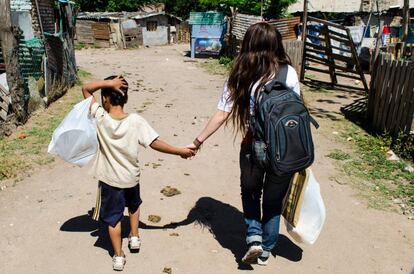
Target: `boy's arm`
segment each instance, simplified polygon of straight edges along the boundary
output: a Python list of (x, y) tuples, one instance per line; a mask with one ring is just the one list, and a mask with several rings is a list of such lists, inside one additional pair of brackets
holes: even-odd
[(195, 156), (195, 154), (194, 150), (187, 148), (178, 148), (170, 145), (162, 140), (157, 139), (151, 143), (150, 147), (155, 150), (160, 152), (169, 154), (178, 155), (182, 157), (183, 158), (188, 158), (194, 156)]

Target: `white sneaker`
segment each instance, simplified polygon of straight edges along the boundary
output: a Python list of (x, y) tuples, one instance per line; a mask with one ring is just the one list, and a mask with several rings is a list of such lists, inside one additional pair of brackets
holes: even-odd
[(126, 260), (125, 256), (115, 256), (117, 255), (113, 256), (113, 270), (118, 271), (123, 271)]
[(137, 236), (132, 236), (130, 237), (129, 238), (129, 246), (130, 250), (135, 251), (139, 250), (141, 246), (141, 239)]
[(268, 265), (269, 257), (265, 257), (259, 256), (257, 259), (257, 264), (263, 266), (264, 266)]
[(256, 263), (257, 259), (263, 252), (261, 245), (257, 245), (253, 244), (255, 245), (251, 245), (246, 253), (242, 259), (242, 263), (243, 262), (247, 264), (252, 264)]

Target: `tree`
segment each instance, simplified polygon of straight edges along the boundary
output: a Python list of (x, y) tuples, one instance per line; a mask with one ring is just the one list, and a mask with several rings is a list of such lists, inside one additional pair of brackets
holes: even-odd
[(113, 12), (124, 11), (139, 11), (141, 7), (147, 4), (158, 3), (161, 1), (151, 0), (98, 0), (94, 1), (84, 0), (74, 0), (81, 11), (87, 11), (91, 12), (98, 11), (109, 11)]
[(188, 18), (191, 11), (204, 11), (205, 9), (200, 3), (200, 1), (196, 0), (165, 0), (164, 2), (165, 4), (166, 12), (173, 14), (184, 19)]
[(262, 11), (266, 19), (276, 19), (285, 16), (287, 8), (298, 0), (254, 0), (256, 1), (247, 0), (200, 0), (200, 3), (206, 8), (214, 9), (223, 11), (228, 15), (230, 11), (230, 7), (236, 8), (239, 13), (243, 13), (255, 15), (260, 15)]

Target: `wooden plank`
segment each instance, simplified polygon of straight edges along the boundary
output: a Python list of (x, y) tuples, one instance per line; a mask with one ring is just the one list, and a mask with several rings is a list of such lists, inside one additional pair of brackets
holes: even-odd
[(350, 48), (349, 49), (347, 48), (339, 47), (332, 45), (331, 44), (331, 48), (334, 49), (344, 52), (348, 53), (352, 53), (352, 49), (351, 51), (350, 46), (346, 46)]
[[(312, 48), (325, 51), (326, 50), (326, 46), (322, 45), (318, 45), (307, 42), (306, 43), (307, 48), (312, 47)], [(351, 49), (350, 49), (339, 47), (332, 45), (331, 46), (332, 49), (336, 49), (344, 52), (351, 53), (352, 53)]]
[(313, 53), (325, 55), (326, 53), (326, 51), (323, 51), (311, 48), (309, 48), (306, 50)]
[(391, 75), (387, 82), (387, 86), (386, 91), (384, 95), (383, 101), (379, 109), (380, 111), (379, 128), (381, 131), (386, 130), (385, 125), (385, 124), (387, 117), (393, 90), (395, 82), (396, 82), (396, 78), (398, 67), (400, 61), (391, 61)]
[[(410, 62), (409, 64), (409, 68), (406, 76), (405, 87), (405, 92), (404, 97), (402, 97), (403, 106), (403, 110), (401, 111), (397, 117), (397, 123), (400, 125), (407, 124), (407, 122), (404, 122), (405, 118), (410, 116), (409, 114), (411, 105), (414, 105), (414, 81), (411, 80), (414, 78), (414, 63)], [(411, 126), (411, 121), (408, 121), (408, 130), (410, 130)], [(411, 101), (410, 99), (411, 96)]]
[(325, 48), (325, 46), (318, 45), (308, 42), (305, 43), (305, 44), (308, 50), (310, 46), (311, 47), (318, 50), (325, 51), (326, 46)]
[[(406, 133), (409, 133), (411, 128), (412, 123), (414, 114), (414, 81), (410, 81), (410, 87), (411, 97), (412, 98), (408, 99), (408, 109), (405, 120), (406, 129)], [(413, 74), (412, 72), (411, 77), (414, 77), (414, 73)]]
[(344, 56), (345, 55), (335, 54), (333, 52), (332, 57), (333, 59), (341, 61), (346, 63), (350, 63), (354, 65), (356, 65), (356, 63), (354, 59), (355, 58)]
[(329, 70), (324, 70), (317, 68), (313, 67), (305, 66), (305, 69), (308, 70), (316, 71), (321, 73), (330, 74)]
[[(322, 28), (322, 32), (325, 38), (326, 52), (326, 54), (328, 61), (329, 64), (334, 64), (335, 62), (333, 58), (333, 54), (331, 46), (331, 41), (329, 33), (328, 26), (325, 25), (323, 29)], [(335, 84), (338, 82), (335, 73), (335, 68), (331, 66), (329, 66), (329, 68), (331, 80), (332, 83)]]
[(339, 42), (346, 44), (346, 46), (351, 46), (353, 44), (352, 40), (345, 39), (333, 36), (330, 36), (331, 39), (336, 41)]
[(314, 54), (308, 54), (307, 53), (306, 58), (309, 59), (319, 60), (320, 62), (327, 63), (330, 61), (327, 59)]
[(404, 95), (404, 77), (407, 77), (408, 63), (406, 62), (401, 62), (397, 72), (396, 81), (396, 87), (392, 91), (393, 95), (392, 100), (390, 106), (389, 114), (386, 123), (386, 127), (391, 134), (395, 134), (395, 129), (400, 127), (397, 123), (397, 115), (398, 117), (397, 108), (399, 111), (403, 111), (403, 102), (401, 102), (401, 99)]
[(375, 66), (377, 68), (371, 71), (371, 75), (370, 90), (368, 98), (367, 115), (367, 119), (370, 123), (372, 121), (374, 106), (375, 99), (376, 95), (376, 84), (378, 81), (378, 75), (380, 75), (383, 67), (381, 66), (380, 65), (380, 59), (376, 59)]
[(332, 35), (336, 36), (340, 38), (343, 38), (348, 39), (348, 36), (346, 34), (340, 33), (331, 29), (327, 30), (329, 31), (329, 35), (331, 35), (332, 37)]
[(335, 23), (325, 20), (309, 16), (308, 15), (308, 20), (311, 21), (312, 21), (324, 24), (325, 25), (334, 27), (342, 30), (346, 30), (347, 29), (343, 26), (339, 24)]
[(357, 80), (361, 80), (359, 76), (349, 75), (350, 74), (338, 73), (337, 71), (336, 75), (342, 77), (353, 79)]
[(410, 80), (414, 78), (414, 63), (410, 63), (409, 66), (408, 73), (406, 74), (405, 89), (404, 95), (401, 99), (403, 103), (401, 110), (399, 108), (399, 114), (397, 117), (397, 125), (400, 127), (395, 130), (404, 130), (407, 134), (411, 129), (411, 125), (414, 113), (414, 81)]
[(372, 126), (373, 124), (374, 129), (378, 129), (378, 127), (379, 111), (384, 92), (385, 92), (385, 84), (389, 77), (391, 69), (391, 67), (383, 55), (382, 54), (380, 62), (380, 65), (382, 69), (381, 76), (380, 74), (378, 79), (377, 77), (376, 92), (376, 96), (374, 105), (374, 109), (372, 121)]
[[(353, 58), (355, 61), (356, 68), (360, 75), (361, 79), (367, 94), (369, 91), (369, 89), (366, 81), (365, 76), (362, 70), (362, 68), (359, 61), (357, 52), (355, 46), (355, 45), (352, 41), (351, 44), (351, 48), (353, 56)], [(346, 30), (350, 40), (350, 42), (352, 38), (351, 37), (350, 30), (347, 28)]]
[(310, 58), (314, 55), (309, 55), (307, 56), (306, 57), (306, 61), (313, 62), (318, 64), (331, 66), (333, 64), (329, 64), (325, 62), (319, 61), (319, 60), (315, 58), (316, 59)]
[(307, 33), (307, 37), (315, 39), (320, 41), (324, 41), (324, 37), (316, 36), (308, 34)]
[(392, 69), (391, 63), (390, 63), (385, 60), (384, 59), (384, 64), (386, 71), (385, 75), (383, 79), (380, 79), (380, 83), (378, 85), (379, 92), (379, 97), (377, 103), (375, 107), (375, 113), (374, 128), (379, 131), (380, 129), (381, 131), (380, 126), (381, 107), (383, 104), (383, 100), (384, 102), (388, 83)]

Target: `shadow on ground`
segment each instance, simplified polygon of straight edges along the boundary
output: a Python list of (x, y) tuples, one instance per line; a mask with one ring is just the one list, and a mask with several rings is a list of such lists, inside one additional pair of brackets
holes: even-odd
[[(174, 223), (164, 226), (164, 228), (176, 228), (180, 226), (188, 225), (193, 223), (209, 230), (222, 247), (228, 249), (232, 252), (239, 267), (239, 269), (250, 270), (253, 268), (249, 265), (245, 265), (240, 261), (247, 249), (245, 238), (246, 231), (242, 213), (236, 208), (230, 205), (209, 197), (203, 197), (198, 200), (193, 208), (189, 213), (186, 219), (180, 222)], [(292, 261), (297, 262), (301, 260), (302, 256), (302, 249), (296, 245), (285, 236), (284, 235), (280, 235), (278, 244), (276, 249), (272, 251), (272, 256), (280, 256)]]
[[(108, 230), (107, 226), (103, 224), (92, 219), (93, 208), (88, 214), (83, 215), (72, 218), (67, 221), (60, 227), (60, 231), (69, 232), (89, 232), (92, 237), (97, 237), (97, 239), (94, 246), (107, 250), (109, 255), (113, 257), (113, 249), (109, 237)], [(130, 232), (129, 217), (125, 215), (121, 223), (122, 234), (122, 238), (127, 238)], [(153, 226), (140, 222), (139, 225), (140, 229), (163, 229), (163, 227), (157, 226)]]
[[(236, 208), (230, 205), (209, 197), (202, 197), (196, 203), (189, 213), (186, 219), (179, 222), (175, 222), (162, 226), (153, 226), (140, 222), (140, 229), (174, 229), (178, 227), (193, 224), (206, 228), (211, 232), (222, 247), (228, 249), (233, 253), (239, 269), (248, 270), (252, 270), (252, 267), (241, 262), (242, 257), (247, 248), (245, 241), (245, 225), (243, 219), (243, 214)], [(111, 256), (113, 253), (106, 226), (105, 226), (91, 219), (90, 213), (81, 216), (75, 217), (67, 221), (61, 226), (60, 230), (67, 232), (90, 232), (91, 236), (98, 238), (94, 246), (106, 249)], [(294, 262), (299, 262), (302, 258), (302, 249), (295, 244), (288, 238), (280, 234), (277, 246), (272, 252), (273, 257), (280, 256)], [(128, 217), (125, 216), (122, 222), (122, 237), (127, 238), (130, 231)]]

